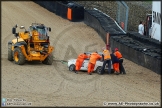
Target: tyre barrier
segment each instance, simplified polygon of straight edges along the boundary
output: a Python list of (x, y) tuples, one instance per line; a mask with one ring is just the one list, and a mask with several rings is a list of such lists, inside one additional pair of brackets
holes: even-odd
[(84, 23), (89, 26), (93, 28), (95, 31), (96, 29), (96, 31), (106, 44), (106, 36), (107, 32), (104, 30), (102, 26), (98, 26), (100, 25), (100, 23), (97, 19), (97, 18), (93, 16), (88, 12), (92, 12), (92, 14), (98, 17), (101, 17), (101, 15), (97, 14), (96, 15), (94, 10), (90, 10), (90, 11), (85, 10), (84, 13)]
[[(126, 36), (114, 36), (110, 37), (111, 47), (113, 50), (116, 46), (120, 50), (123, 55), (123, 57), (134, 62), (155, 72), (156, 73), (161, 75), (161, 49), (156, 47), (157, 46), (148, 46), (145, 44), (143, 44), (143, 41), (140, 41), (136, 40), (133, 38), (129, 36), (125, 35)], [(138, 44), (135, 44), (136, 43)]]
[(109, 31), (110, 36), (114, 36), (125, 35), (125, 33), (120, 29), (119, 28), (111, 18), (100, 12), (96, 10), (85, 10), (84, 13), (84, 23), (96, 30), (106, 44), (106, 36)]
[(136, 32), (128, 32), (127, 35), (132, 38), (136, 40), (140, 41), (146, 44), (147, 45), (156, 47), (161, 49), (161, 42), (158, 41), (158, 40), (151, 38), (150, 38), (146, 36), (144, 36)]

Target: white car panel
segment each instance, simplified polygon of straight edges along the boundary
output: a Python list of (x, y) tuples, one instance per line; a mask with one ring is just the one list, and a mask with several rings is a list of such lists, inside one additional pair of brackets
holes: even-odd
[[(88, 67), (89, 59), (85, 59), (80, 70), (82, 70), (87, 71), (88, 69)], [(94, 71), (98, 68), (96, 67), (103, 66), (103, 61), (97, 60), (96, 63), (94, 70)], [(68, 61), (68, 67), (70, 67), (70, 65), (74, 64), (75, 66), (76, 60), (77, 59), (71, 59), (69, 60)], [(105, 69), (108, 69), (107, 65), (106, 64)], [(113, 69), (113, 66), (111, 64), (111, 69)]]

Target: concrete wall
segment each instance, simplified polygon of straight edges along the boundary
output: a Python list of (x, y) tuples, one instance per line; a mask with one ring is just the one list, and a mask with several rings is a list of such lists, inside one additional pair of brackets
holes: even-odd
[[(125, 1), (127, 4), (129, 8), (129, 12), (128, 25), (128, 29), (126, 30), (131, 31), (137, 31), (138, 29), (139, 21), (141, 20), (145, 21), (146, 19), (146, 14), (151, 14), (152, 12), (152, 4), (148, 2), (148, 3), (140, 1)], [(112, 17), (112, 18), (116, 20), (117, 12), (117, 5), (116, 1), (76, 1), (76, 3), (80, 4), (86, 7), (84, 8), (87, 9), (91, 9), (96, 8), (107, 14)]]

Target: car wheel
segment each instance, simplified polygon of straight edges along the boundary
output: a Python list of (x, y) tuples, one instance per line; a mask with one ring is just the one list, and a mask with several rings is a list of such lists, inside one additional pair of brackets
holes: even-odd
[(98, 68), (97, 66), (96, 72), (99, 74), (103, 74), (101, 73), (102, 67), (100, 66)]
[(75, 71), (75, 65), (73, 64), (69, 66), (69, 71)]

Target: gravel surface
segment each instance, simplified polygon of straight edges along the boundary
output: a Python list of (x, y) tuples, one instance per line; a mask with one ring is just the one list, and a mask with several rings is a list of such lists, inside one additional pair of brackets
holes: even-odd
[[(77, 74), (68, 71), (67, 65), (57, 61), (58, 60), (67, 60), (71, 58), (75, 58), (79, 53), (86, 51), (100, 51), (104, 44), (103, 40), (99, 37), (96, 31), (86, 25), (82, 22), (71, 22), (56, 15), (50, 12), (36, 4), (32, 2), (22, 1), (24, 2), (16, 1), (2, 1), (1, 4), (1, 28), (2, 32), (1, 37), (1, 46), (2, 50), (1, 59), (1, 75), (2, 87), (1, 94), (3, 98), (22, 98), (26, 100), (26, 102), (32, 102), (32, 106), (93, 106), (103, 106), (103, 101), (107, 106), (107, 102), (161, 102), (161, 76), (153, 72), (126, 59), (124, 59), (124, 64), (127, 75), (110, 75), (106, 74), (102, 75), (98, 75), (97, 73), (93, 73), (92, 75), (88, 75), (87, 72), (80, 72)], [(55, 48), (54, 52), (55, 60), (53, 65), (45, 65), (41, 63), (37, 62), (26, 62), (26, 64), (22, 66), (17, 65), (7, 60), (7, 42), (15, 38), (11, 31), (13, 26), (16, 24), (21, 25), (28, 27), (32, 22), (38, 22), (43, 23), (48, 26), (52, 28), (52, 32), (50, 34), (50, 39), (51, 43)]]

